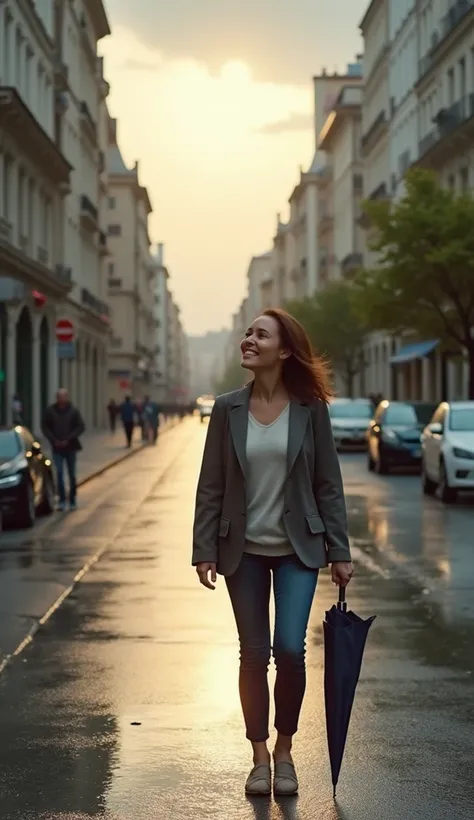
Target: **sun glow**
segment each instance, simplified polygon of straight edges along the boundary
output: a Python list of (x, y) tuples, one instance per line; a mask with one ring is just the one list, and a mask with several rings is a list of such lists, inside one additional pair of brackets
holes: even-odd
[(226, 62), (222, 67), (220, 74), (222, 80), (227, 84), (231, 84), (237, 86), (248, 85), (252, 80), (252, 75), (250, 67), (241, 61), (235, 60)]

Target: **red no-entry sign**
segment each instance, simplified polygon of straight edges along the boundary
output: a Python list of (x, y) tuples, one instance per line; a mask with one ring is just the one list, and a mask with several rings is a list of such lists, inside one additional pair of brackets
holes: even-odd
[(71, 343), (75, 341), (76, 333), (74, 324), (72, 320), (64, 317), (57, 320), (56, 325), (56, 341), (64, 343)]

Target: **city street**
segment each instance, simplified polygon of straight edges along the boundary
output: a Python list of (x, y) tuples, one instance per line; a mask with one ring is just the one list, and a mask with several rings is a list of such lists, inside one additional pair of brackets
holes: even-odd
[(308, 688), (299, 735), (294, 749), (300, 780), (300, 797), (247, 800), (242, 789), (251, 763), (243, 731), (237, 687), (238, 651), (233, 619), (222, 578), (214, 594), (200, 587), (190, 563), (192, 517), (196, 480), (207, 427), (193, 417), (166, 432), (154, 448), (146, 448), (86, 484), (81, 491), (78, 512), (57, 516), (28, 533), (6, 532), (0, 535), (0, 646), (4, 658), (12, 654), (43, 617), (45, 622), (0, 675), (0, 813), (2, 820), (184, 820), (189, 817), (234, 820), (463, 820), (474, 815), (474, 743), (474, 498), (466, 497), (450, 508), (421, 494), (420, 476), (403, 474), (381, 477), (368, 473), (363, 454), (341, 454), (356, 572), (348, 594), (349, 605), (362, 616), (378, 615), (369, 636), (338, 792), (338, 804), (333, 803), (324, 722), (322, 618), (336, 597), (327, 572), (322, 572), (308, 632)]

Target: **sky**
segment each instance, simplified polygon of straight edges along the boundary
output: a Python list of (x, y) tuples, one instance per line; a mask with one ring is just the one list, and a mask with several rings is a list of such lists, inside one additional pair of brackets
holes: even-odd
[(111, 115), (118, 118), (118, 139), (127, 164), (140, 160), (141, 183), (148, 187), (154, 210), (149, 224), (152, 242), (165, 242), (165, 262), (170, 272), (172, 292), (181, 309), (185, 330), (192, 335), (228, 326), (246, 291), (246, 272), (252, 255), (270, 250), (279, 212), (286, 219), (289, 196), (299, 177), (299, 168), (309, 166), (314, 151), (312, 77), (323, 69), (343, 71), (361, 49), (359, 25), (369, 0), (190, 0), (176, 0), (166, 3), (150, 0), (104, 0), (113, 34), (101, 42), (100, 51), (106, 57), (105, 72), (112, 88), (108, 103)]

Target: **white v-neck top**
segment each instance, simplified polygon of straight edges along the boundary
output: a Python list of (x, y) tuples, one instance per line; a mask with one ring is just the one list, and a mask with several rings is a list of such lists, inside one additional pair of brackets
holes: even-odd
[(247, 443), (246, 453), (248, 469), (247, 480), (247, 522), (245, 552), (271, 556), (281, 556), (293, 553), (293, 549), (288, 540), (283, 521), (285, 484), (287, 476), (287, 463), (289, 420), (289, 404), (278, 418), (269, 425), (260, 424), (249, 411), (248, 418)]

